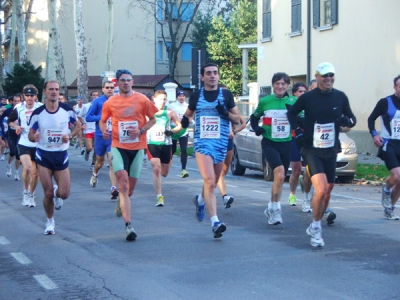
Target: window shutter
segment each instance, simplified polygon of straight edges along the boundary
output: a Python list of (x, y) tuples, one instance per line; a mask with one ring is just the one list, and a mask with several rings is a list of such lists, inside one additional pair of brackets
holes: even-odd
[(313, 0), (313, 28), (317, 28), (320, 27), (320, 0)]
[(263, 0), (263, 30), (262, 34), (263, 38), (270, 38), (271, 36), (271, 0)]
[(301, 30), (301, 0), (292, 0), (292, 32), (300, 32)]
[(338, 0), (331, 0), (331, 25), (338, 24)]

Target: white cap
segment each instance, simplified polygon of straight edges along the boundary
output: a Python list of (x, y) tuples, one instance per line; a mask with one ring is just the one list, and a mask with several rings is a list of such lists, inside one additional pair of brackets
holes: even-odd
[(319, 64), (316, 69), (316, 74), (323, 75), (330, 73), (335, 73), (335, 69), (333, 65), (331, 63), (327, 62), (322, 62), (324, 63)]

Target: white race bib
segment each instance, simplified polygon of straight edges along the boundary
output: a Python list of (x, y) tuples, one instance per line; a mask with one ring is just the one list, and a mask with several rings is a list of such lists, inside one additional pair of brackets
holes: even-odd
[(122, 143), (132, 143), (139, 142), (139, 138), (138, 137), (134, 138), (130, 137), (128, 131), (135, 128), (138, 128), (138, 121), (121, 122), (121, 120), (118, 124), (119, 142)]
[(391, 138), (399, 140), (400, 138), (400, 118), (393, 118), (390, 123), (391, 129)]
[(106, 122), (107, 129), (110, 133), (112, 130), (112, 122), (111, 118), (112, 117), (108, 118)]
[(330, 148), (334, 146), (335, 138), (335, 128), (334, 123), (321, 124), (315, 123), (314, 128), (313, 142), (313, 146), (316, 148)]
[(288, 138), (290, 134), (290, 125), (288, 120), (289, 119), (280, 117), (280, 118), (273, 117), (272, 119), (271, 126), (271, 137), (274, 138), (281, 139)]
[(208, 138), (219, 139), (220, 137), (220, 117), (218, 116), (201, 116), (200, 119), (200, 138)]
[(164, 142), (165, 138), (165, 126), (161, 125), (159, 125), (155, 124), (151, 129), (150, 134), (151, 134), (150, 139), (150, 141), (155, 142)]
[(48, 149), (56, 149), (61, 148), (62, 144), (63, 144), (62, 140), (62, 136), (63, 134), (62, 129), (46, 129), (45, 132), (45, 147)]

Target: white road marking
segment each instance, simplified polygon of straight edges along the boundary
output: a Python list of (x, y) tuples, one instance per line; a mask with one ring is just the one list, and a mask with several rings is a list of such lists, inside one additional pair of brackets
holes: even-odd
[(11, 254), (19, 263), (24, 264), (29, 264), (31, 263), (30, 259), (26, 257), (23, 253), (19, 252), (15, 252), (17, 253), (11, 253)]
[(9, 244), (10, 244), (10, 240), (9, 242), (5, 237), (1, 236), (0, 237), (0, 244), (4, 245)]
[(267, 194), (267, 192), (255, 190), (253, 190), (253, 192), (258, 193)]
[(238, 186), (226, 184), (226, 186), (230, 187), (237, 188)]
[(50, 290), (57, 289), (58, 287), (52, 280), (45, 275), (35, 275), (33, 276), (42, 287), (48, 290)]

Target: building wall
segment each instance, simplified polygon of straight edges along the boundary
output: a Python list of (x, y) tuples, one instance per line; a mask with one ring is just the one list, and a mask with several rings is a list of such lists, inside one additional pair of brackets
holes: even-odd
[[(378, 3), (373, 0), (352, 0), (350, 1), (339, 1), (338, 10), (338, 23), (328, 30), (311, 29), (311, 75), (313, 76), (316, 66), (321, 62), (330, 61), (336, 68), (335, 87), (345, 92), (349, 98), (352, 109), (358, 120), (357, 124), (349, 134), (356, 141), (359, 152), (377, 152), (368, 133), (367, 119), (379, 99), (393, 93), (393, 78), (400, 73), (400, 35), (395, 25), (398, 19), (398, 11), (400, 11), (400, 0), (386, 0)], [(290, 37), (291, 25), (291, 0), (271, 0), (272, 42), (262, 42), (262, 0), (258, 0), (258, 86), (270, 86), (273, 73), (280, 71), (286, 72), (291, 76), (306, 75), (307, 51), (307, 0), (302, 0), (302, 35)], [(376, 122), (378, 130), (380, 124)]]

